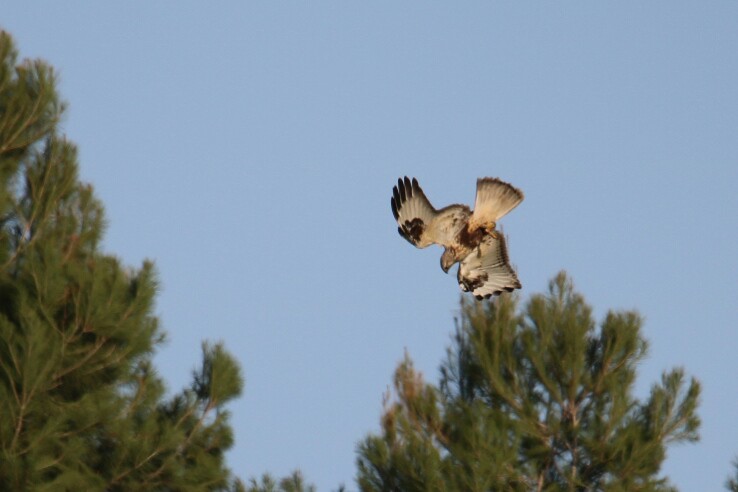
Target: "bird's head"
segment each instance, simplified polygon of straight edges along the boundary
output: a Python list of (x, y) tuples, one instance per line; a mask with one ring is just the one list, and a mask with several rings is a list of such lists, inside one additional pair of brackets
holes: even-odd
[(442, 255), (440, 259), (440, 265), (442, 269), (447, 274), (449, 270), (457, 260), (456, 259), (454, 254), (452, 250), (446, 249)]

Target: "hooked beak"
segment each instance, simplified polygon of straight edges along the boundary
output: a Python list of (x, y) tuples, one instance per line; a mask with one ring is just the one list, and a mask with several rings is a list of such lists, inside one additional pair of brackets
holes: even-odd
[(440, 264), (441, 268), (447, 275), (450, 269), (456, 262), (451, 251), (446, 249), (440, 259)]

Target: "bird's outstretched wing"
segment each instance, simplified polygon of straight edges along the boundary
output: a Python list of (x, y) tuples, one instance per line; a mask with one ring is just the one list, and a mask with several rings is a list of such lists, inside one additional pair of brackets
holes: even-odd
[(457, 246), (457, 234), (467, 226), (471, 213), (468, 206), (456, 204), (450, 205), (438, 210), (433, 207), (418, 184), (415, 178), (404, 177), (399, 179), (397, 184), (393, 189), (393, 196), (391, 200), (391, 206), (393, 214), (398, 224), (398, 231), (400, 235), (412, 244), (419, 248), (424, 248), (432, 244), (438, 244), (448, 248), (453, 248)]
[(524, 196), (522, 191), (499, 179), (486, 177), (477, 180), (477, 187), (475, 204), (470, 223), (471, 230), (490, 225), (494, 225), (498, 220), (512, 210), (523, 201)]
[(504, 236), (499, 231), (484, 237), (482, 241), (460, 264), (457, 277), (461, 290), (465, 292), (471, 292), (477, 299), (488, 298), (494, 295), (498, 295), (503, 291), (509, 292), (521, 288), (521, 284), (509, 262)]
[(393, 214), (398, 224), (398, 231), (400, 235), (412, 244), (419, 248), (424, 248), (434, 243), (438, 243), (438, 238), (434, 237), (432, 224), (438, 218), (438, 214), (425, 195), (414, 177), (411, 181), (407, 176), (398, 180), (398, 184), (393, 189), (393, 196), (391, 200), (391, 206)]

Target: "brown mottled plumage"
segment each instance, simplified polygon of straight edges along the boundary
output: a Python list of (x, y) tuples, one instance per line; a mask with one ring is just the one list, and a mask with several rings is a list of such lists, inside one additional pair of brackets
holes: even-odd
[(461, 289), (470, 292), (480, 299), (521, 288), (517, 275), (510, 265), (504, 237), (496, 228), (496, 222), (523, 201), (524, 196), (521, 191), (509, 184), (496, 178), (481, 178), (477, 180), (477, 190), (474, 211), (465, 205), (454, 204), (437, 210), (431, 205), (415, 178), (403, 177), (393, 189), (391, 204), (393, 214), (398, 223), (398, 233), (417, 248), (424, 248), (435, 243), (445, 248), (441, 258), (441, 267), (446, 273), (454, 263), (460, 262), (457, 278)]

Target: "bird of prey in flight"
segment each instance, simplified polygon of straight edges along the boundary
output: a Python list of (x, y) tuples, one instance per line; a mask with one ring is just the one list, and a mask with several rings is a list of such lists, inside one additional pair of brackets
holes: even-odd
[(400, 178), (394, 188), (391, 203), (392, 212), (397, 221), (399, 234), (416, 247), (423, 248), (435, 243), (445, 248), (440, 260), (441, 267), (446, 273), (455, 263), (460, 262), (457, 277), (461, 291), (472, 293), (477, 299), (487, 298), (505, 291), (510, 292), (521, 287), (515, 271), (510, 265), (504, 236), (496, 228), (497, 221), (521, 203), (524, 197), (523, 192), (498, 178), (478, 178), (474, 211), (465, 205), (453, 204), (437, 210), (431, 204), (415, 178)]

